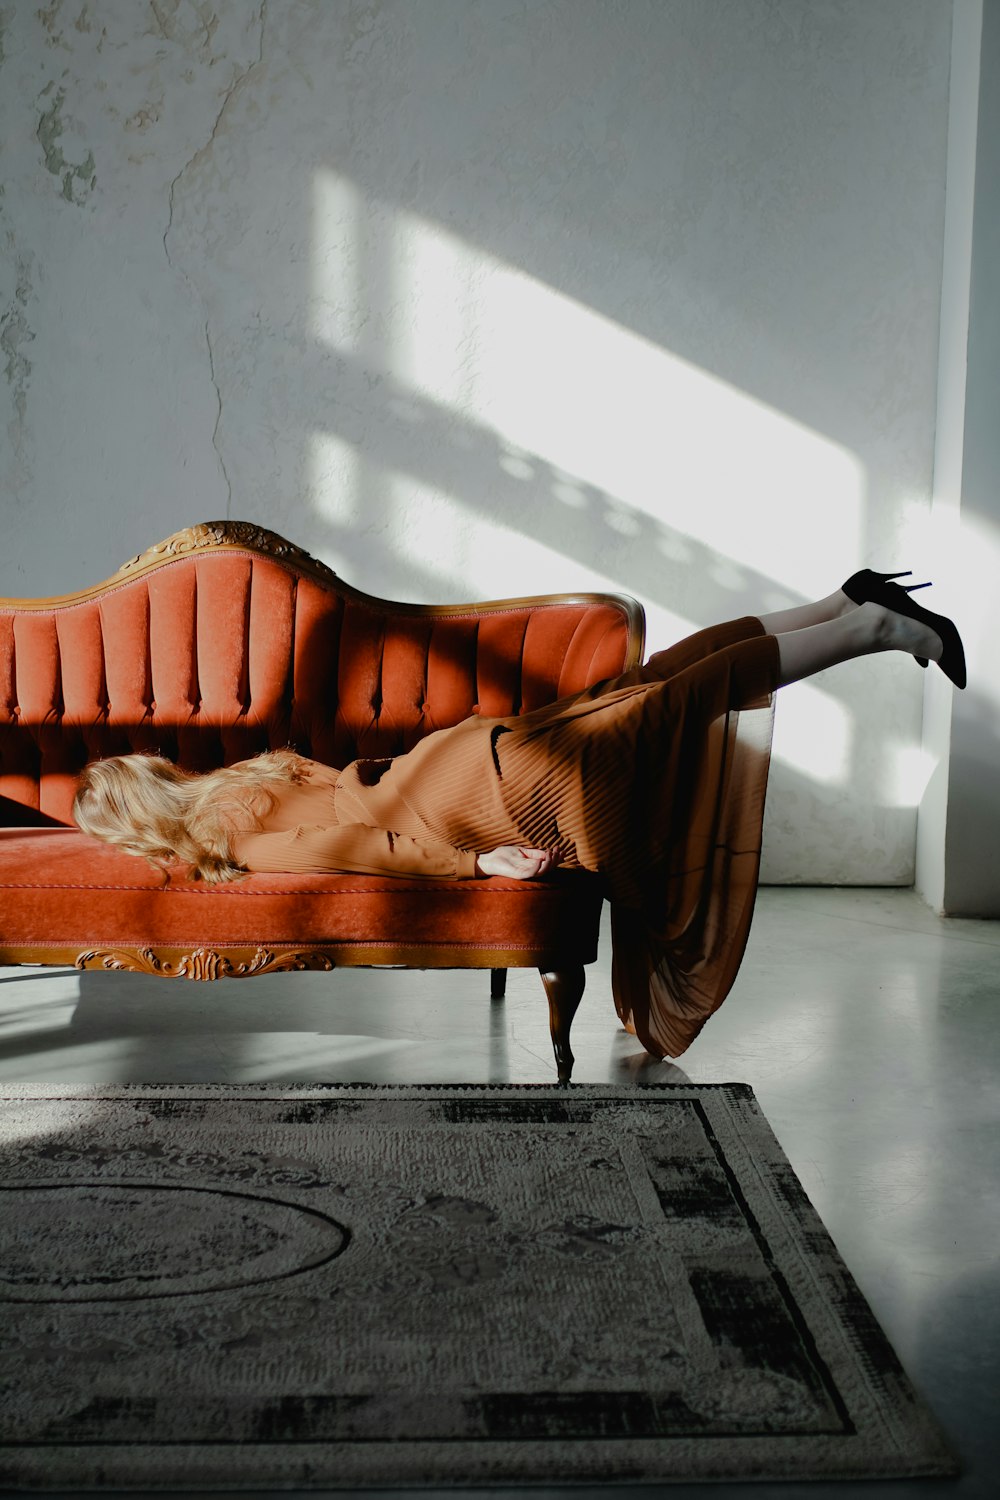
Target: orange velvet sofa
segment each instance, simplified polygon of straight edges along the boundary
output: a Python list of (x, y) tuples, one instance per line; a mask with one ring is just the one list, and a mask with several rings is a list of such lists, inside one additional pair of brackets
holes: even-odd
[(629, 668), (643, 656), (644, 617), (637, 601), (618, 595), (560, 595), (451, 606), (425, 606), (381, 600), (353, 589), (296, 545), (248, 522), (211, 522), (187, 528), (125, 563), (109, 581), (63, 598), (0, 601), (0, 965), (67, 965), (198, 980), (247, 977), (276, 971), (381, 965), (492, 970), (492, 995), (501, 997), (507, 967), (537, 967), (544, 983), (559, 1082), (571, 1078), (570, 1026), (584, 989), (584, 966), (596, 958), (603, 891), (597, 876), (563, 871), (546, 880), (418, 880), (356, 875), (256, 875), (220, 888), (174, 878), (168, 885), (145, 862), (88, 839), (71, 825), (76, 775), (89, 760), (136, 751), (158, 751), (191, 770), (205, 770), (284, 745), (338, 768), (359, 757), (399, 755), (428, 733), (479, 712), (489, 717), (524, 712)]

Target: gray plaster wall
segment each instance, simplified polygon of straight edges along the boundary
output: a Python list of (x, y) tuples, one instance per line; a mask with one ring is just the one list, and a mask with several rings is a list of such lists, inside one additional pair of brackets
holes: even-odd
[(963, 451), (961, 564), (964, 569), (967, 603), (962, 615), (963, 631), (977, 666), (971, 690), (956, 696), (953, 705), (944, 907), (948, 912), (995, 917), (1000, 915), (1000, 654), (996, 648), (1000, 635), (1000, 4), (987, 0), (983, 15), (975, 206), (972, 239), (967, 380)]
[[(947, 145), (951, 5), (938, 0), (271, 0), (1, 0), (0, 131), (4, 144), (0, 232), (1, 594), (48, 595), (97, 581), (142, 547), (193, 521), (229, 516), (263, 522), (321, 556), (358, 587), (395, 597), (439, 601), (583, 587), (626, 589), (648, 608), (651, 648), (706, 622), (825, 595), (859, 565), (927, 567)], [(904, 659), (867, 658), (780, 696), (766, 834), (766, 880), (908, 884), (913, 878), (915, 811), (928, 770), (920, 749), (922, 674)]]

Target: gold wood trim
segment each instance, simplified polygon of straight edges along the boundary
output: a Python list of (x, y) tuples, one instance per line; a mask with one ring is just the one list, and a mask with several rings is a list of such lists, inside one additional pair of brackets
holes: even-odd
[(597, 930), (584, 934), (572, 944), (572, 951), (530, 946), (491, 947), (457, 944), (404, 944), (349, 942), (341, 944), (316, 944), (307, 949), (257, 946), (204, 948), (191, 951), (183, 948), (116, 945), (84, 949), (78, 944), (0, 945), (0, 966), (53, 967), (145, 973), (166, 978), (204, 979), (241, 978), (281, 970), (387, 967), (420, 969), (559, 968), (569, 963), (592, 963), (598, 955)]
[(184, 555), (203, 547), (236, 546), (293, 562), (330, 580), (337, 579), (336, 573), (324, 563), (314, 558), (302, 548), (266, 528), (244, 521), (214, 521), (197, 524), (179, 531), (125, 562), (118, 570), (119, 574), (133, 573), (157, 562)]
[(94, 969), (117, 970), (146, 973), (169, 978), (182, 978), (194, 981), (212, 981), (222, 978), (241, 978), (263, 973), (287, 970), (315, 970), (328, 971), (335, 966), (330, 956), (311, 950), (294, 950), (276, 953), (260, 946), (248, 962), (234, 961), (225, 951), (203, 948), (184, 954), (175, 962), (163, 958), (150, 948), (91, 950), (77, 955), (73, 966), (80, 970)]

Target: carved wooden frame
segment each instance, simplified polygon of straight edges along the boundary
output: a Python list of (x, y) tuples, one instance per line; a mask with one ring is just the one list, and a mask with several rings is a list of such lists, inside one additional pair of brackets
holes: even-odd
[(282, 970), (330, 970), (335, 966), (332, 958), (314, 950), (291, 950), (278, 952), (262, 947), (257, 948), (248, 960), (240, 961), (231, 949), (199, 948), (172, 959), (148, 947), (134, 949), (124, 948), (93, 949), (79, 953), (74, 961), (75, 969), (123, 970), (170, 978), (179, 978), (194, 981), (213, 981), (223, 978), (240, 978)]
[[(97, 942), (88, 947), (64, 942), (54, 944), (0, 945), (0, 966), (71, 967), (80, 970), (121, 970), (164, 978), (200, 981), (246, 978), (269, 972), (371, 967), (442, 969), (559, 968), (566, 956), (549, 949), (525, 946), (493, 948), (478, 944), (460, 944), (312, 943), (307, 949), (279, 943), (252, 945), (205, 944), (200, 946), (136, 945)], [(586, 950), (577, 945), (572, 956), (575, 962), (592, 963), (598, 954), (595, 944)]]

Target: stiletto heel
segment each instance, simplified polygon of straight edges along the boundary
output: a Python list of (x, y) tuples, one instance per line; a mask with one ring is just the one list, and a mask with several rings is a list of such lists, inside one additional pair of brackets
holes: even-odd
[[(863, 569), (852, 575), (840, 588), (854, 603), (861, 604), (870, 601), (884, 603), (890, 608), (895, 608), (883, 598), (878, 598), (878, 592), (896, 579), (912, 575), (912, 569), (893, 573), (881, 573), (868, 569)], [(931, 586), (930, 582), (913, 585), (896, 585), (899, 591), (908, 595), (920, 589)], [(921, 668), (928, 667), (928, 659), (916, 655), (914, 659)], [(906, 610), (900, 609), (895, 612), (908, 613)], [(964, 687), (964, 681), (958, 685)]]
[[(871, 590), (887, 584), (891, 581), (906, 576), (912, 576), (912, 569), (893, 573), (879, 573), (869, 569), (864, 569), (855, 573), (841, 586), (841, 590), (858, 605), (869, 601), (873, 598)], [(931, 586), (929, 583), (898, 586), (909, 592)]]

